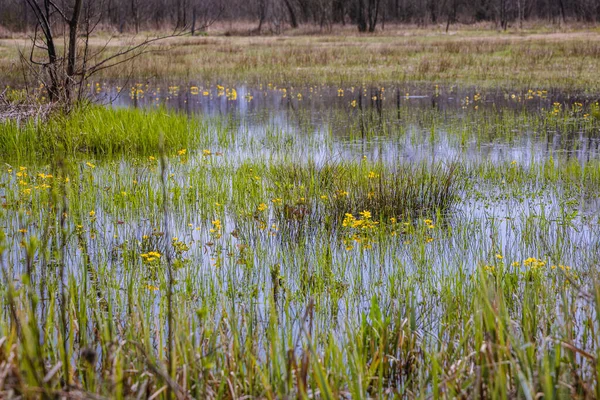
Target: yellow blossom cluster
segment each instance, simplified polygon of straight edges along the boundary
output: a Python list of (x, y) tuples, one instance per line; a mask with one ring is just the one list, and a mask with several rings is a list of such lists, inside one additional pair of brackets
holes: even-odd
[(214, 235), (217, 239), (221, 237), (222, 233), (222, 224), (220, 219), (217, 219), (212, 221), (213, 228), (210, 229), (210, 233)]
[(523, 261), (523, 265), (532, 269), (538, 269), (544, 267), (546, 264), (546, 262), (540, 259), (538, 259), (533, 257), (529, 257)]
[(161, 256), (162, 255), (158, 252), (156, 251), (152, 251), (147, 253), (143, 253), (140, 255), (144, 264), (149, 264), (154, 262), (160, 260)]
[(373, 231), (380, 222), (373, 221), (371, 212), (366, 210), (359, 213), (359, 217), (357, 219), (352, 213), (346, 213), (342, 225), (342, 227), (350, 229), (350, 238), (343, 239), (347, 250), (349, 251), (354, 249), (353, 242), (362, 244), (364, 249), (372, 249), (372, 239)]

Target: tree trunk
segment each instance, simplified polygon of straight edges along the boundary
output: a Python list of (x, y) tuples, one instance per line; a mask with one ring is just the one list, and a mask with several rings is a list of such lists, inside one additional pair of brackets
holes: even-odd
[(447, 32), (448, 34), (451, 23), (455, 22), (457, 14), (457, 10), (458, 6), (457, 0), (453, 0), (451, 10), (449, 10), (446, 28), (446, 34)]
[(72, 17), (69, 21), (69, 37), (67, 61), (67, 73), (65, 85), (65, 93), (69, 102), (71, 99), (71, 88), (73, 87), (76, 70), (77, 44), (77, 38), (79, 23), (83, 2), (83, 0), (76, 0), (74, 5)]
[(368, 30), (371, 33), (375, 31), (376, 26), (378, 18), (379, 10), (380, 0), (369, 0), (368, 13), (368, 21), (369, 25)]
[(183, 26), (182, 23), (183, 18), (182, 7), (182, 0), (177, 0), (176, 7), (177, 15), (177, 19), (176, 26), (179, 28)]
[(429, 12), (432, 25), (437, 23), (436, 0), (429, 0), (428, 5)]
[(364, 7), (364, 0), (357, 0), (357, 24), (359, 32), (366, 32), (367, 30), (367, 24)]
[(32, 10), (33, 11), (43, 33), (45, 39), (46, 51), (48, 55), (48, 63), (46, 64), (49, 78), (50, 78), (50, 84), (47, 88), (48, 96), (51, 102), (55, 101), (59, 99), (59, 80), (56, 69), (58, 60), (50, 18), (51, 15), (50, 10), (50, 0), (44, 0), (44, 8), (43, 10), (35, 0), (26, 0)]
[(259, 23), (257, 28), (257, 32), (260, 33), (262, 29), (263, 24), (266, 18), (267, 11), (266, 9), (267, 7), (266, 0), (259, 0)]
[(131, 0), (131, 11), (134, 22), (136, 35), (138, 32), (139, 34), (139, 8), (137, 2), (137, 0)]
[(27, 32), (28, 18), (28, 9), (27, 2), (24, 1), (22, 4), (22, 12), (23, 18), (21, 22), (21, 28), (23, 32)]
[(558, 0), (559, 7), (561, 16), (563, 23), (566, 23), (566, 17), (564, 4), (563, 0)]
[(507, 29), (507, 23), (508, 25), (507, 16), (507, 10), (506, 0), (500, 0), (500, 23), (501, 27), (505, 32)]
[(192, 9), (192, 13), (191, 30), (191, 35), (194, 36), (195, 34), (196, 24), (197, 14), (197, 10), (195, 5)]
[(291, 0), (284, 0), (285, 5), (288, 11), (290, 19), (290, 23), (293, 29), (298, 27), (298, 23), (294, 8), (290, 1)]

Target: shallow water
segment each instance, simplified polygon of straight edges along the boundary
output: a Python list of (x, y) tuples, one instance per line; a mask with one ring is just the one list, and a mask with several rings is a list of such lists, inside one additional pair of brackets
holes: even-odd
[[(109, 298), (117, 299), (131, 280), (162, 289), (150, 292), (153, 310), (158, 313), (165, 280), (140, 268), (139, 253), (154, 248), (168, 248), (171, 236), (190, 245), (185, 266), (177, 272), (182, 283), (177, 290), (191, 310), (210, 303), (215, 316), (223, 311), (213, 304), (249, 305), (264, 320), (273, 288), (271, 270), (277, 265), (285, 285), (286, 311), (279, 309), (279, 319), (291, 314), (282, 326), (298, 333), (299, 320), (310, 295), (318, 299), (321, 308), (316, 322), (326, 332), (333, 320), (342, 338), (346, 324), (356, 325), (375, 295), (384, 302), (391, 301), (399, 283), (419, 282), (414, 293), (419, 300), (436, 302), (434, 294), (453, 274), (472, 274), (501, 252), (507, 264), (532, 257), (573, 266), (582, 274), (590, 272), (598, 259), (600, 239), (598, 186), (576, 188), (557, 179), (550, 184), (543, 179), (540, 166), (593, 163), (600, 160), (600, 131), (583, 123), (581, 117), (595, 96), (548, 91), (480, 93), (476, 88), (462, 89), (418, 86), (407, 88), (364, 88), (359, 86), (284, 88), (275, 87), (168, 85), (162, 87), (139, 84), (120, 92), (116, 84), (92, 84), (88, 90), (96, 101), (115, 107), (161, 108), (205, 116), (210, 128), (199, 149), (189, 149), (185, 160), (169, 157), (167, 190), (170, 201), (169, 223), (164, 225), (160, 200), (160, 167), (143, 158), (126, 156), (115, 160), (93, 160), (97, 167), (90, 169), (80, 160), (81, 181), (90, 183), (78, 189), (85, 209), (73, 210), (81, 216), (91, 263), (98, 267)], [(446, 215), (425, 215), (406, 223), (423, 228), (422, 217), (437, 220), (433, 232), (387, 238), (370, 250), (346, 250), (342, 241), (318, 224), (307, 226), (279, 218), (273, 200), (280, 195), (273, 188), (260, 201), (268, 205), (261, 226), (250, 217), (240, 216), (236, 207), (248, 200), (248, 211), (256, 206), (248, 188), (232, 183), (240, 169), (252, 164), (307, 164), (309, 160), (317, 165), (364, 159), (390, 167), (409, 165), (460, 164), (471, 176), (463, 176), (457, 204)], [(43, 227), (37, 216), (2, 215), (3, 225), (10, 231), (5, 262), (22, 268), (12, 269), (15, 278), (23, 272), (20, 226), (27, 226), (27, 235), (41, 235)], [(68, 253), (69, 272), (79, 280), (84, 276), (81, 247), (73, 246)], [(554, 107), (572, 110), (573, 123), (539, 124)], [(431, 303), (420, 324), (423, 330), (436, 326), (439, 312)], [(532, 175), (521, 183), (504, 182), (513, 167)], [(3, 195), (19, 181), (12, 175), (2, 175)], [(222, 237), (216, 238), (212, 230), (215, 218), (223, 222)], [(249, 262), (240, 265), (242, 245), (250, 247)], [(499, 171), (496, 177), (486, 176), (486, 168)], [(307, 275), (320, 283), (307, 287)], [(87, 216), (91, 209), (96, 213), (93, 223)], [(144, 235), (152, 243), (143, 250)], [(210, 157), (201, 150), (210, 149)]]
[[(412, 121), (402, 120), (406, 113), (433, 113), (448, 119), (460, 119), (475, 111), (482, 113), (527, 113), (533, 116), (552, 110), (555, 104), (560, 104), (561, 109), (568, 109), (578, 102), (584, 110), (593, 102), (598, 100), (598, 95), (536, 89), (525, 91), (487, 91), (483, 93), (475, 88), (440, 87), (433, 85), (417, 85), (410, 87), (371, 87), (344, 85), (337, 87), (323, 86), (291, 87), (234, 85), (230, 86), (206, 86), (191, 84), (152, 85), (140, 83), (123, 87), (114, 84), (97, 82), (90, 85), (88, 94), (96, 101), (116, 107), (164, 108), (209, 117), (228, 117), (242, 122), (238, 133), (256, 139), (263, 138), (267, 130), (279, 129), (289, 135), (307, 134), (311, 140), (318, 140), (319, 135), (330, 134), (332, 143), (325, 153), (320, 149), (311, 149), (311, 157), (324, 158), (331, 154), (345, 158), (365, 155), (388, 162), (402, 161), (441, 161), (459, 158), (471, 161), (507, 161), (516, 160), (524, 163), (543, 160), (550, 156), (569, 158), (574, 157), (582, 161), (596, 159), (600, 150), (600, 133), (587, 131), (574, 126), (570, 131), (554, 131), (550, 128), (542, 133), (525, 124), (515, 127), (510, 136), (478, 137), (476, 124), (471, 130), (458, 136), (456, 132), (448, 133), (453, 124), (436, 126), (433, 132), (421, 128)], [(357, 132), (369, 137), (357, 137)]]

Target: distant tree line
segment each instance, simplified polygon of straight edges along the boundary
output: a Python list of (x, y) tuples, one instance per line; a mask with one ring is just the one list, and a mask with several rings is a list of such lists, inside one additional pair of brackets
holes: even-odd
[[(216, 22), (234, 23), (238, 21), (255, 24), (252, 29), (257, 33), (268, 32), (277, 33), (288, 27), (297, 27), (303, 24), (315, 25), (323, 29), (329, 29), (336, 24), (353, 24), (363, 33), (385, 28), (385, 23), (408, 23), (422, 25), (436, 24), (448, 27), (455, 23), (470, 23), (482, 21), (493, 21), (499, 28), (506, 29), (510, 26), (518, 26), (524, 21), (539, 19), (559, 23), (570, 21), (600, 22), (600, 0), (380, 0), (85, 0), (84, 7), (93, 7), (99, 18), (97, 24), (122, 32), (133, 32), (178, 27), (185, 27), (194, 33)], [(30, 31), (36, 27), (37, 20), (26, 0), (0, 0), (0, 25), (11, 31)], [(72, 0), (55, 0), (51, 2), (67, 10)]]

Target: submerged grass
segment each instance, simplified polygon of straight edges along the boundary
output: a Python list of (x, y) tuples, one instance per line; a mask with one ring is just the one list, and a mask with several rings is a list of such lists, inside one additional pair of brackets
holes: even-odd
[(273, 115), (259, 115), (260, 128), (245, 120), (226, 117), (201, 119), (171, 112), (89, 108), (43, 122), (2, 125), (1, 153), (7, 163), (0, 171), (0, 397), (5, 398), (334, 398), (595, 398), (600, 396), (600, 344), (599, 221), (600, 165), (597, 149), (598, 123), (593, 114), (594, 103), (573, 107), (494, 109), (477, 102), (455, 111), (412, 109), (409, 103), (391, 111), (348, 106), (328, 113), (329, 129), (316, 129), (311, 116), (296, 112), (298, 125), (283, 125)]
[(368, 161), (365, 156), (361, 162), (349, 162), (327, 163), (318, 166), (314, 163), (304, 164), (274, 164), (269, 167), (267, 174), (273, 191), (283, 194), (275, 201), (284, 205), (280, 217), (284, 219), (303, 219), (316, 212), (319, 217), (317, 221), (323, 222), (324, 215), (333, 223), (341, 222), (346, 213), (356, 214), (367, 210), (373, 215), (383, 219), (395, 218), (406, 219), (448, 211), (457, 198), (459, 187), (459, 175), (456, 163), (448, 166), (436, 165), (422, 165), (418, 166), (402, 165), (392, 169), (381, 163), (373, 163)]

